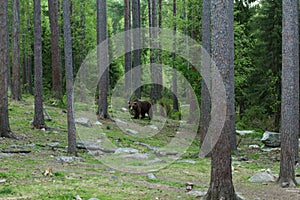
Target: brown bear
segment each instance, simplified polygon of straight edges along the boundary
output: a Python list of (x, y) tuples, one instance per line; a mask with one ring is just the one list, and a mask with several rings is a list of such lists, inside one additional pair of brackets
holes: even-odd
[(141, 119), (145, 118), (145, 117), (146, 112), (148, 116), (151, 121), (152, 115), (152, 111), (151, 106), (152, 106), (150, 102), (148, 101), (141, 101), (137, 99), (136, 100), (128, 102), (128, 107), (130, 111), (130, 112), (134, 117), (134, 119), (139, 119), (141, 115)]

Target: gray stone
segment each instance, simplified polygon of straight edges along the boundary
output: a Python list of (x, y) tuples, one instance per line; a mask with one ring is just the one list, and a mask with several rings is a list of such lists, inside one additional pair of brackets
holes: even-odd
[(56, 158), (57, 163), (58, 162), (67, 163), (71, 163), (75, 161), (79, 161), (82, 162), (83, 160), (82, 158), (71, 156), (73, 157), (67, 156), (60, 156)]
[(281, 148), (262, 148), (261, 150), (265, 152), (274, 152), (278, 151), (279, 153), (280, 149)]
[(164, 162), (166, 162), (158, 158), (154, 158), (153, 160), (150, 160), (144, 163), (147, 165), (151, 165), (157, 163)]
[(196, 164), (196, 161), (192, 160), (178, 160), (175, 162), (182, 163), (187, 163), (192, 164)]
[(121, 111), (126, 112), (128, 111), (128, 109), (124, 107), (123, 108), (122, 106)]
[(14, 154), (8, 153), (0, 153), (0, 159), (5, 158), (10, 158), (14, 156)]
[(236, 130), (236, 133), (241, 136), (245, 136), (246, 135), (255, 133), (255, 131), (253, 130)]
[(200, 197), (204, 197), (205, 196), (207, 192), (198, 190), (192, 190), (187, 193), (187, 194), (196, 197), (194, 198)]
[(126, 129), (126, 132), (132, 134), (138, 134), (138, 131), (137, 131), (130, 129)]
[(276, 180), (275, 174), (274, 176), (271, 172), (267, 171), (264, 171), (266, 172), (259, 172), (253, 175), (249, 180), (251, 182), (264, 182), (262, 183), (269, 182), (275, 182)]
[(253, 144), (255, 145), (249, 145), (249, 147), (247, 148), (252, 149), (260, 149), (259, 145)]
[(99, 200), (101, 199), (95, 198), (90, 198), (87, 200)]
[(157, 180), (157, 178), (154, 174), (150, 173), (148, 173), (147, 176), (147, 178), (153, 180)]
[(6, 181), (6, 179), (0, 179), (0, 183), (5, 183)]
[(263, 135), (262, 139), (261, 140), (266, 146), (271, 147), (279, 147), (281, 143), (281, 134), (279, 133), (274, 132), (270, 132), (266, 131)]
[(120, 154), (124, 153), (133, 154), (138, 153), (138, 150), (133, 148), (118, 148), (115, 152), (115, 154)]
[(151, 129), (158, 130), (158, 127), (152, 124), (152, 125), (149, 126)]
[(48, 143), (47, 145), (52, 148), (55, 147), (59, 147), (59, 144), (61, 143), (57, 142), (50, 142), (52, 143)]
[(132, 154), (124, 155), (121, 157), (125, 159), (129, 159), (142, 160), (147, 159), (149, 158), (149, 154), (141, 153), (136, 153)]
[(91, 127), (91, 123), (89, 119), (87, 118), (82, 117), (80, 118), (76, 118), (75, 121), (76, 124), (81, 125), (87, 127)]
[(93, 124), (96, 125), (102, 126), (103, 124), (101, 122), (97, 121)]

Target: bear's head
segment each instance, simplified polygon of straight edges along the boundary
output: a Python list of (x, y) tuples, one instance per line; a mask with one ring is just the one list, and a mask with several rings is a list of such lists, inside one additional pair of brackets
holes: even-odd
[(137, 112), (138, 108), (138, 101), (136, 100), (132, 101), (129, 101), (128, 103), (128, 107), (131, 114), (135, 114)]

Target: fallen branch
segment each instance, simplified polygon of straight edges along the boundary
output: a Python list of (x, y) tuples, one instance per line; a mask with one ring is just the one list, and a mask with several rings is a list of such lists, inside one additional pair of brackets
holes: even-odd
[(17, 153), (15, 154), (20, 153), (31, 153), (31, 150), (3, 150), (0, 152), (5, 153)]

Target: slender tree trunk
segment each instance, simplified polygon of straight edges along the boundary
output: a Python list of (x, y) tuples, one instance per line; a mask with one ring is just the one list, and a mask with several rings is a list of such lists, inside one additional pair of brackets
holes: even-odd
[(13, 137), (15, 136), (11, 133), (8, 114), (8, 78), (7, 73), (9, 65), (8, 61), (9, 53), (9, 45), (8, 24), (8, 1), (6, 0), (0, 0), (0, 137)]
[(77, 155), (76, 144), (76, 131), (74, 117), (74, 108), (73, 103), (74, 105), (73, 90), (73, 74), (72, 53), (71, 28), (70, 23), (70, 7), (69, 0), (63, 0), (63, 6), (64, 28), (64, 47), (65, 57), (66, 79), (66, 88), (67, 106), (67, 110), (68, 132), (68, 153), (72, 155)]
[(43, 101), (42, 88), (43, 90), (42, 81), (42, 45), (41, 14), (41, 7), (40, 0), (34, 0), (34, 98), (34, 117), (33, 126), (38, 129), (45, 128), (46, 128), (44, 120), (43, 109)]
[(204, 139), (208, 131), (210, 119), (211, 109), (210, 93), (209, 92), (211, 89), (211, 64), (210, 60), (211, 44), (211, 36), (210, 38), (211, 30), (211, 18), (210, 20), (211, 14), (211, 1), (206, 0), (208, 1), (202, 1), (202, 56), (202, 65), (201, 63), (202, 68), (202, 72), (201, 95), (201, 100), (200, 127), (200, 145), (202, 145)]
[(58, 22), (58, 18), (59, 16), (58, 11), (58, 7), (59, 5), (58, 0), (48, 0), (49, 13), (50, 17), (51, 40), (52, 70), (52, 88), (53, 96), (58, 99), (62, 101), (62, 81), (61, 64), (60, 45), (59, 47), (60, 28)]
[(162, 85), (162, 70), (160, 65), (157, 65), (158, 47), (159, 42), (158, 41), (158, 31), (150, 28), (157, 28), (157, 8), (156, 0), (149, 0), (150, 2), (148, 3), (149, 7), (149, 17), (150, 37), (150, 67), (152, 83), (154, 83), (151, 90), (151, 95), (152, 103), (156, 103), (158, 99), (162, 98), (161, 97)]
[[(173, 0), (173, 15), (174, 19), (173, 24), (173, 46), (172, 59), (173, 64), (172, 62), (173, 68), (172, 85), (172, 91), (173, 105), (173, 109), (175, 112), (179, 110), (178, 100), (177, 95), (178, 97), (177, 90), (177, 77), (176, 60), (176, 32), (177, 30), (176, 21), (177, 7), (176, 0)], [(161, 3), (161, 0), (160, 1)]]
[(124, 14), (125, 38), (124, 42), (125, 42), (124, 46), (125, 46), (125, 63), (125, 89), (127, 98), (129, 98), (131, 96), (132, 84), (132, 70), (131, 72), (132, 67), (132, 63), (131, 46), (131, 36), (129, 31), (131, 28), (131, 24), (130, 5), (130, 0), (124, 0)]
[(134, 56), (134, 60), (133, 64), (134, 64), (133, 84), (133, 88), (137, 88), (135, 91), (135, 95), (137, 98), (141, 98), (141, 90), (140, 85), (141, 87), (141, 81), (142, 73), (140, 65), (141, 63), (141, 54), (140, 45), (141, 41), (140, 36), (140, 30), (139, 32), (140, 26), (140, 0), (132, 0), (132, 13), (133, 25), (133, 29), (137, 29), (134, 31), (133, 38), (133, 42), (134, 52), (133, 50)]
[(12, 79), (11, 94), (11, 98), (14, 100), (20, 101), (21, 99), (21, 93), (20, 84), (21, 86), (20, 77), (20, 27), (20, 0), (13, 0), (13, 7), (12, 12), (13, 10), (12, 30)]
[[(233, 9), (231, 9), (232, 0), (212, 0), (212, 5), (211, 9), (212, 17), (212, 57), (223, 79), (226, 93), (227, 110), (226, 115), (226, 120), (218, 141), (212, 150), (211, 173), (211, 180), (209, 189), (205, 199), (212, 200), (226, 199), (231, 200), (239, 199), (235, 193), (235, 192), (232, 180), (231, 157), (231, 137), (234, 124), (234, 89), (234, 79), (233, 66), (231, 63), (231, 56), (233, 49), (233, 40), (231, 39), (233, 28), (230, 24), (234, 22), (229, 21), (233, 19)], [(212, 92), (212, 104), (216, 101), (218, 101), (218, 97)], [(213, 85), (214, 88), (219, 86)]]
[(281, 99), (282, 97), (281, 106), (281, 130), (282, 136), (281, 147), (280, 172), (278, 180), (282, 187), (288, 187), (297, 185), (295, 178), (295, 161), (298, 161), (298, 156), (299, 146), (298, 142), (299, 126), (299, 43), (298, 12), (299, 4), (298, 0), (287, 0), (283, 2), (283, 19), (282, 24), (283, 28), (282, 37), (282, 92)]
[(100, 49), (99, 44), (107, 39), (107, 27), (106, 4), (106, 0), (97, 0), (98, 2), (97, 12), (98, 20), (97, 25), (98, 23), (97, 35), (98, 33), (98, 39), (97, 58), (100, 77), (99, 84), (99, 97), (98, 108), (97, 115), (98, 113), (98, 118), (102, 120), (105, 119), (110, 119), (110, 117), (108, 114), (108, 101), (107, 103), (108, 91), (109, 74), (108, 67), (108, 50), (107, 46)]

